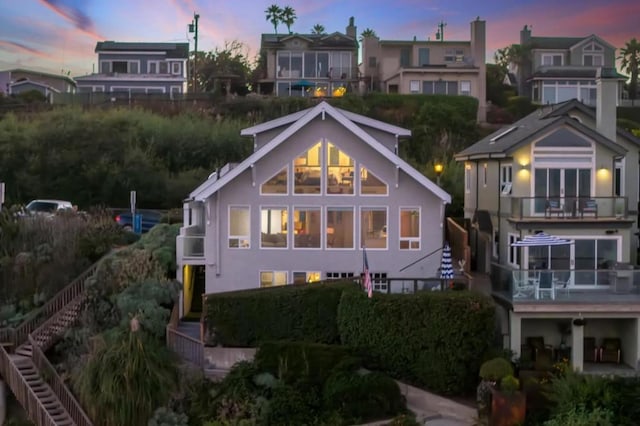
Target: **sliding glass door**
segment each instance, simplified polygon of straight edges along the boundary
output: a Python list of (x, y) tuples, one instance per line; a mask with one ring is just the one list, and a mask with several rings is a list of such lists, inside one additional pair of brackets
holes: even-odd
[(536, 168), (534, 174), (535, 213), (544, 214), (547, 199), (552, 199), (560, 201), (560, 204), (564, 206), (567, 213), (575, 213), (576, 204), (579, 197), (591, 197), (591, 169), (587, 168)]

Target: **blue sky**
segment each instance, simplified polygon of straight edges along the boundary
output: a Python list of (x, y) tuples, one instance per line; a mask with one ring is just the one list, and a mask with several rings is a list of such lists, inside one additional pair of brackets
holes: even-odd
[[(73, 77), (91, 72), (97, 59), (94, 49), (97, 41), (108, 40), (125, 41), (176, 42), (193, 42), (186, 29), (196, 11), (200, 16), (199, 50), (213, 50), (237, 39), (247, 47), (246, 54), (253, 59), (258, 52), (260, 33), (273, 32), (273, 27), (265, 18), (265, 10), (272, 4), (294, 7), (298, 17), (292, 28), (293, 32), (306, 33), (316, 24), (322, 24), (328, 32), (344, 31), (352, 15), (359, 32), (370, 27), (383, 39), (435, 38), (438, 22), (446, 22), (445, 39), (469, 40), (469, 23), (478, 16), (487, 21), (487, 57), (490, 62), (496, 49), (518, 41), (520, 30), (525, 24), (531, 26), (533, 36), (585, 36), (596, 33), (618, 48), (633, 37), (640, 38), (640, 0), (634, 0), (492, 0), (484, 2), (477, 0), (295, 0), (284, 2), (250, 0), (0, 0), (0, 70), (17, 67), (27, 67), (55, 73), (70, 73)], [(281, 25), (278, 32), (283, 32), (287, 29)]]

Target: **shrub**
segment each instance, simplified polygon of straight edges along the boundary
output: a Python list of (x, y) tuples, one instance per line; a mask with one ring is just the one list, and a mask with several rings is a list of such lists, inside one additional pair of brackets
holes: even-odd
[(161, 407), (155, 411), (153, 417), (149, 421), (148, 426), (188, 426), (188, 419), (186, 415), (181, 413), (177, 413), (172, 410), (165, 407)]
[(479, 375), (483, 380), (495, 382), (499, 382), (504, 378), (508, 376), (512, 376), (514, 372), (511, 363), (503, 358), (500, 357), (484, 362), (479, 370)]
[(240, 291), (207, 295), (205, 324), (208, 332), (215, 340), (206, 343), (211, 344), (219, 343), (224, 346), (245, 347), (254, 347), (265, 341), (290, 340), (324, 343), (336, 343), (340, 341), (337, 324), (338, 305), (343, 291), (354, 287), (354, 283), (341, 283), (317, 284)]
[(271, 425), (296, 426), (300, 425), (311, 424), (317, 416), (320, 408), (320, 400), (316, 390), (312, 387), (296, 387), (289, 385), (284, 385), (275, 388), (272, 393), (269, 401), (264, 424)]
[(520, 386), (519, 380), (512, 375), (507, 375), (501, 379), (500, 384), (500, 389), (504, 394), (510, 395), (518, 391)]
[(550, 420), (545, 422), (543, 426), (612, 426), (616, 423), (611, 422), (613, 417), (611, 410), (603, 408), (596, 408), (589, 410), (582, 406), (577, 408), (573, 408), (562, 414), (555, 416)]
[(328, 378), (323, 388), (323, 399), (325, 410), (336, 410), (348, 424), (358, 423), (397, 415), (404, 411), (404, 399), (396, 382), (382, 373), (374, 372), (363, 375), (351, 372), (337, 372)]
[(262, 344), (256, 354), (255, 360), (258, 370), (269, 372), (290, 384), (302, 377), (309, 379), (313, 383), (322, 384), (336, 367), (345, 368), (354, 368), (344, 363), (345, 361), (354, 362), (347, 347), (341, 346), (302, 342), (268, 342)]
[(413, 295), (376, 295), (372, 300), (357, 292), (344, 292), (340, 303), (338, 317), (341, 342), (357, 349), (362, 355), (366, 365), (374, 369), (386, 371), (395, 378), (408, 380), (437, 392), (447, 394), (471, 393), (475, 390), (480, 364), (479, 354), (485, 353), (493, 339), (495, 307), (488, 297), (472, 292), (426, 292)]

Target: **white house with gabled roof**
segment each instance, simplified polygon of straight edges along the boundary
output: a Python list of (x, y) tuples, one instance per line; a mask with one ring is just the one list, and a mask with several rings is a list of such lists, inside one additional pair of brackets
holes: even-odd
[(412, 277), (419, 278), (435, 277), (440, 263), (439, 251), (443, 243), (445, 205), (451, 202), (451, 196), (398, 156), (399, 142), (411, 135), (409, 130), (340, 109), (323, 101), (314, 107), (242, 130), (241, 134), (254, 139), (254, 153), (239, 164), (230, 164), (215, 172), (191, 193), (184, 203), (184, 223), (177, 241), (178, 279), (183, 282), (183, 315), (195, 309), (200, 294), (357, 276), (362, 272), (364, 247), (373, 279)]

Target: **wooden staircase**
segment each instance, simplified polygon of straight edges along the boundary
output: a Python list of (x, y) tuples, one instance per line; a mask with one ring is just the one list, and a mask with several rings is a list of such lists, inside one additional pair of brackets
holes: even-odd
[[(12, 391), (27, 413), (30, 420), (39, 426), (94, 426), (77, 401), (44, 354), (78, 318), (85, 300), (85, 281), (96, 271), (96, 263), (72, 282), (15, 329), (0, 329), (0, 374), (4, 377)], [(9, 353), (14, 347), (16, 353)]]

